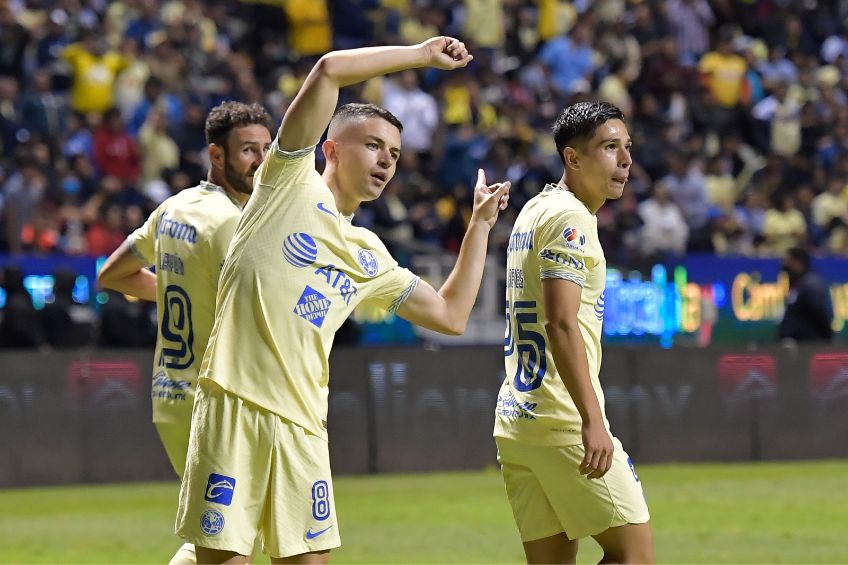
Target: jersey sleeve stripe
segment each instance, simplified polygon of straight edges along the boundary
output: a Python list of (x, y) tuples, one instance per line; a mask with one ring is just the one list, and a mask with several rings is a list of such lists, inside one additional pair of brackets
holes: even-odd
[(312, 146), (297, 150), (293, 151), (285, 151), (281, 149), (275, 144), (275, 149), (277, 156), (283, 159), (297, 159), (305, 156), (309, 154), (315, 150), (315, 146)]
[(128, 244), (130, 249), (136, 257), (143, 263), (147, 266), (151, 266), (155, 263), (143, 255), (136, 245), (134, 236), (130, 235), (127, 239)]
[(570, 281), (583, 287), (585, 283), (585, 278), (578, 276), (578, 275), (557, 270), (542, 270), (540, 273), (540, 279), (561, 279)]
[(388, 309), (389, 313), (395, 313), (398, 309), (408, 298), (417, 287), (420, 281), (420, 277), (416, 276), (410, 283), (407, 287), (392, 303)]

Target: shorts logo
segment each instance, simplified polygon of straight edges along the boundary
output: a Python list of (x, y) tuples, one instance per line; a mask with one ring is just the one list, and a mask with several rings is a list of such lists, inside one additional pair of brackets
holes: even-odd
[(219, 511), (210, 509), (205, 511), (201, 517), (200, 524), (201, 530), (206, 534), (212, 536), (216, 535), (223, 530), (225, 523), (224, 517)]
[(576, 228), (568, 226), (563, 232), (563, 237), (566, 243), (566, 247), (577, 250), (582, 250), (582, 248), (586, 243), (586, 235)]
[(214, 502), (226, 506), (231, 504), (234, 493), (236, 482), (234, 478), (214, 473), (209, 475), (204, 499), (210, 502)]
[(358, 253), (358, 261), (368, 276), (373, 277), (378, 273), (378, 265), (374, 253), (369, 250), (364, 249), (360, 249)]
[(318, 537), (332, 528), (332, 525), (321, 530), (313, 531), (312, 528), (308, 529), (305, 534), (305, 540), (311, 540)]
[(308, 321), (317, 327), (321, 328), (327, 313), (332, 305), (331, 301), (318, 291), (307, 285), (299, 299), (293, 311), (299, 316)]
[(285, 240), (282, 248), (284, 257), (287, 262), (296, 267), (300, 268), (308, 266), (314, 262), (317, 258), (318, 248), (314, 239), (308, 234), (300, 232), (296, 232), (289, 235)]
[(605, 307), (605, 300), (604, 293), (603, 291), (595, 303), (594, 310), (597, 320), (603, 320)]

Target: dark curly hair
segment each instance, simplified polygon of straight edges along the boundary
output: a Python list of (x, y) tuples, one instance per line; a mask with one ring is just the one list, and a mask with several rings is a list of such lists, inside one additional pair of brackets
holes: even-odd
[(258, 103), (248, 104), (232, 101), (227, 101), (216, 106), (209, 112), (205, 124), (205, 134), (207, 143), (212, 143), (226, 148), (226, 143), (229, 132), (236, 128), (254, 124), (262, 125), (271, 130), (271, 115)]

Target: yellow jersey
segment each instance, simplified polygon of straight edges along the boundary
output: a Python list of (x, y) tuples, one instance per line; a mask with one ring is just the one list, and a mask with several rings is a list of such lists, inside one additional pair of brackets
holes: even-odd
[(526, 204), (516, 219), (507, 248), (506, 313), (507, 323), (504, 345), (506, 375), (497, 399), (494, 435), (536, 445), (573, 445), (582, 443), (580, 415), (557, 370), (545, 329), (545, 315), (542, 280), (548, 278), (565, 279), (582, 287), (581, 302), (578, 312), (578, 324), (585, 344), (591, 382), (600, 403), (607, 429), (609, 425), (604, 412), (604, 397), (599, 378), (606, 270), (606, 263), (597, 233), (597, 218), (571, 192), (560, 186), (550, 184)]
[(157, 310), (159, 331), (157, 338), (153, 371), (153, 422), (178, 423), (190, 418), (200, 366), (214, 322), (215, 301), (221, 266), (241, 214), (240, 205), (219, 186), (204, 181), (165, 200), (150, 216), (143, 226), (129, 236), (130, 247), (140, 260), (155, 267), (157, 282)]
[(255, 174), (254, 191), (237, 228), (221, 276), (214, 327), (201, 369), (201, 378), (211, 379), (225, 390), (278, 415), (325, 439), (329, 375), (328, 358), (336, 331), (359, 303), (364, 302), (394, 312), (418, 285), (419, 278), (397, 264), (378, 237), (367, 229), (355, 226), (337, 210), (333, 194), (315, 169), (314, 147), (292, 152), (281, 151), (276, 138), (267, 157)]

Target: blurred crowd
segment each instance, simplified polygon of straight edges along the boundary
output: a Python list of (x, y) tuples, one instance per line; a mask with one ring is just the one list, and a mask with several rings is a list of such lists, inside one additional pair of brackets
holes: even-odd
[(0, 9), (0, 251), (102, 256), (111, 252), (165, 198), (205, 179), (207, 159), (203, 127), (207, 110), (226, 99), (263, 103), (278, 120), (316, 59), (329, 50), (381, 44), (414, 44), (439, 33), (462, 38), (476, 57), (468, 69), (450, 73), (433, 70), (409, 71), (344, 90), (341, 101), (365, 100), (386, 106), (404, 122), (403, 152), (396, 175), (382, 198), (363, 207), (354, 221), (378, 232), (403, 262), (414, 252), (457, 252), (471, 211), (471, 189), (479, 166), (489, 179), (513, 181), (510, 207), (496, 229), (495, 245), (504, 246), (514, 217), (523, 204), (562, 171), (549, 130), (557, 111), (571, 102), (598, 98), (615, 103), (626, 113), (633, 142), (634, 166), (623, 198), (600, 209), (599, 230), (610, 264), (637, 269), (690, 251), (777, 257), (796, 244), (816, 254), (848, 255), (848, 0), (265, 0), (258, 2), (179, 0), (3, 0)]

